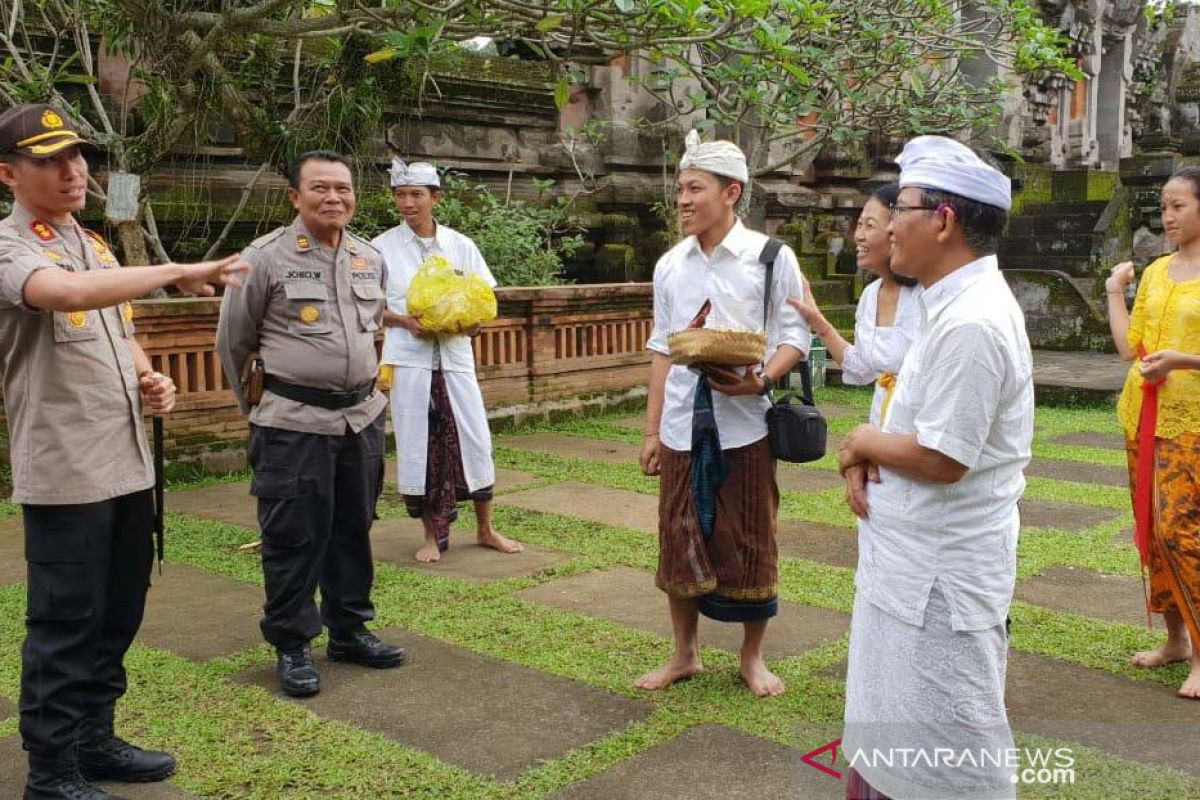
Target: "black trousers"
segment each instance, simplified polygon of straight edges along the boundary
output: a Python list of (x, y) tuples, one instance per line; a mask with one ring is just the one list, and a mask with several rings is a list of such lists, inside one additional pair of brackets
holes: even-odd
[(126, 691), (127, 685), (123, 659), (142, 622), (153, 557), (153, 499), (150, 489), (100, 502), (74, 505), (25, 505), (23, 509), (27, 570), (27, 633), (22, 652), (22, 673), (19, 705), (21, 733), (25, 748), (40, 755), (55, 755), (70, 747), (76, 740), (81, 719), (115, 703)]
[[(262, 535), (262, 558), (266, 596), (260, 627), (267, 642), (281, 649), (297, 648), (320, 634), (322, 623), (334, 633), (354, 630), (375, 617), (370, 595), (374, 575), (369, 535), (384, 478), (384, 413), (359, 433), (348, 432), (337, 437), (252, 425), (248, 454), (253, 470), (251, 493), (258, 498), (258, 519)], [(319, 612), (313, 597), (318, 585), (322, 596)]]

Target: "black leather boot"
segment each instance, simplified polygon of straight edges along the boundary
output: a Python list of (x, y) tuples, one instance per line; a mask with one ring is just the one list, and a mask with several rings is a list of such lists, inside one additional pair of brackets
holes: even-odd
[(82, 775), (89, 780), (106, 780), (137, 783), (162, 781), (176, 770), (176, 761), (169, 753), (145, 750), (129, 743), (114, 734), (114, 707), (107, 707), (89, 712), (80, 728), (78, 759), (79, 769)]
[(79, 770), (76, 750), (73, 748), (59, 755), (52, 756), (29, 754), (29, 771), (23, 800), (122, 800), (118, 797), (110, 794), (87, 782), (82, 776)]
[(305, 643), (302, 647), (290, 650), (277, 649), (277, 676), (281, 689), (286, 695), (294, 697), (307, 697), (317, 694), (320, 690), (320, 676), (314, 664), (309, 645)]
[(406, 653), (403, 648), (386, 644), (364, 627), (355, 631), (331, 633), (327, 651), (328, 658), (333, 661), (345, 661), (379, 669), (398, 667), (406, 661)]

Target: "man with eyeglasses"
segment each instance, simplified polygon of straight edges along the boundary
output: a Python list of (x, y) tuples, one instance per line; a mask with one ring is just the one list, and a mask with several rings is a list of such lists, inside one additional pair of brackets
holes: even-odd
[[(851, 626), (843, 748), (851, 767), (847, 798), (1013, 798), (1015, 790), (1006, 756), (1013, 743), (1004, 704), (1007, 639), (1005, 623), (1014, 588), (1019, 519), (1017, 505), (1024, 488), (1023, 469), (1030, 459), (1033, 416), (1032, 358), (1020, 309), (998, 267), (995, 250), (1011, 204), (1010, 180), (959, 142), (944, 137), (922, 136), (909, 142), (899, 157), (901, 192), (891, 212), (892, 269), (920, 281), (923, 324), (904, 361), (883, 429), (860, 425), (842, 443), (838, 457), (853, 511), (861, 518), (855, 604)], [(900, 750), (925, 754), (908, 760), (896, 757)]]

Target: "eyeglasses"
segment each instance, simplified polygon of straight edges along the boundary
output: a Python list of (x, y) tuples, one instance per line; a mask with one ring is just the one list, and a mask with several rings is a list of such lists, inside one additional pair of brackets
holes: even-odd
[(892, 220), (896, 219), (901, 213), (910, 211), (921, 210), (938, 211), (942, 206), (914, 206), (898, 204), (893, 204), (890, 208)]

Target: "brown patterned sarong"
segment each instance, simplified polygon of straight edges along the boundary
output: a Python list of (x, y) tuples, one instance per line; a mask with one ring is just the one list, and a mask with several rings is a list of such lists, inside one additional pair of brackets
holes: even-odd
[[(1170, 439), (1156, 438), (1156, 478), (1153, 529), (1149, 554), (1149, 574), (1148, 607), (1151, 612), (1161, 613), (1169, 609), (1180, 611), (1190, 630), (1195, 631), (1200, 625), (1195, 612), (1200, 605), (1200, 434), (1186, 433)], [(1136, 496), (1136, 477), (1139, 454), (1136, 439), (1127, 439), (1127, 449), (1131, 494)]]
[(723, 451), (730, 472), (717, 491), (715, 527), (712, 537), (706, 541), (701, 531), (690, 484), (691, 453), (660, 448), (659, 540), (660, 546), (656, 585), (674, 598), (695, 598), (715, 594), (732, 601), (755, 602), (774, 600), (778, 584), (776, 527), (779, 493), (768, 443), (765, 439), (750, 445)]
[(425, 492), (424, 496), (404, 495), (406, 510), (411, 518), (421, 518), (428, 510), (434, 523), (435, 536), (439, 551), (444, 552), (448, 549), (450, 525), (457, 519), (457, 503), (466, 500), (485, 501), (493, 498), (493, 486), (471, 492), (468, 487), (462, 464), (460, 440), (444, 373), (440, 369), (432, 372), (428, 434)]

